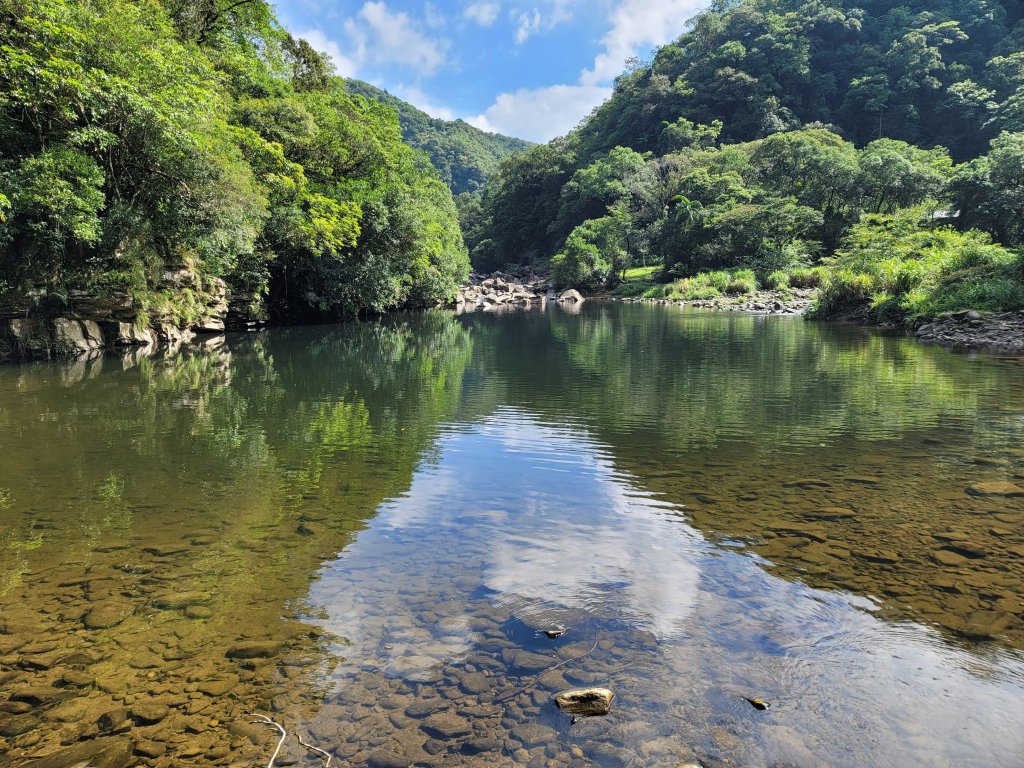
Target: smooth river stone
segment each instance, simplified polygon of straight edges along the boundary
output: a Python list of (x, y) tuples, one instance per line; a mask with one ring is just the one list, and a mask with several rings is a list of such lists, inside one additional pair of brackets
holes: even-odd
[(469, 722), (463, 718), (450, 713), (440, 713), (428, 717), (421, 725), (421, 729), (431, 736), (440, 739), (449, 740), (470, 734), (472, 730)]
[(26, 763), (27, 768), (69, 768), (73, 766), (90, 766), (90, 768), (124, 768), (134, 763), (132, 741), (126, 737), (113, 736), (92, 739), (58, 751)]
[(270, 658), (278, 654), (283, 649), (283, 643), (276, 641), (245, 641), (236, 643), (230, 647), (226, 653), (227, 658), (242, 659)]
[(114, 627), (119, 624), (133, 612), (133, 606), (129, 603), (114, 601), (106, 601), (93, 605), (85, 614), (82, 619), (83, 625), (88, 629), (102, 629)]
[(598, 716), (607, 714), (609, 710), (615, 694), (608, 688), (596, 688), (579, 689), (561, 692), (554, 697), (555, 704), (560, 709), (570, 713), (586, 716)]
[(1024, 489), (1012, 483), (995, 481), (977, 484), (971, 486), (966, 489), (967, 493), (976, 496), (1020, 497), (1024, 497)]
[(558, 735), (556, 731), (549, 727), (534, 723), (519, 724), (511, 730), (511, 736), (523, 744), (527, 748), (538, 745), (550, 743), (556, 741)]

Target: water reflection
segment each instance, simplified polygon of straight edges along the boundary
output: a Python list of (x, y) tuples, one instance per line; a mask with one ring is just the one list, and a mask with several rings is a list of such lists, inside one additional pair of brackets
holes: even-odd
[[(1024, 645), (1024, 500), (1010, 488), (1024, 483), (1024, 368), (1014, 361), (960, 356), (864, 331), (788, 320), (687, 313), (675, 308), (588, 304), (579, 312), (396, 316), (383, 321), (239, 336), (170, 358), (110, 357), (76, 364), (0, 367), (0, 764), (108, 739), (133, 738), (135, 759), (146, 765), (219, 765), (266, 758), (274, 735), (239, 722), (248, 710), (270, 711), (351, 764), (677, 765), (1010, 765), (1024, 750), (1013, 719), (1024, 703), (1020, 650)], [(611, 718), (570, 725), (548, 702), (553, 690), (609, 682), (619, 694)], [(287, 762), (317, 766), (317, 757), (290, 742)], [(758, 713), (743, 697), (765, 697), (774, 706)], [(537, 632), (558, 626), (568, 631), (555, 640)]]
[[(637, 488), (638, 479), (620, 474), (606, 448), (584, 432), (559, 427), (507, 407), (469, 427), (451, 428), (441, 437), (437, 456), (419, 470), (407, 494), (383, 505), (373, 524), (314, 583), (309, 594), (327, 632), (347, 639), (325, 710), (310, 727), (352, 761), (431, 763), (435, 749), (448, 764), (484, 765), (480, 752), (499, 751), (523, 763), (538, 759), (570, 764), (577, 753), (595, 765), (675, 764), (698, 758), (706, 765), (878, 766), (1003, 765), (1024, 747), (1018, 724), (1024, 674), (1024, 657), (996, 653), (985, 657), (949, 647), (935, 632), (918, 624), (881, 621), (876, 602), (841, 592), (824, 592), (764, 573), (759, 559), (714, 548), (671, 507)], [(573, 723), (551, 706), (551, 694), (581, 683), (610, 686), (617, 694), (615, 710), (605, 719)], [(756, 712), (745, 699), (757, 696), (772, 703), (768, 712)], [(566, 627), (565, 635), (549, 640), (541, 630)]]

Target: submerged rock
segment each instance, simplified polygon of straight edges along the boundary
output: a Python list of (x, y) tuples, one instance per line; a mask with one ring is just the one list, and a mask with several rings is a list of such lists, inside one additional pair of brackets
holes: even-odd
[(1023, 497), (1024, 497), (1024, 489), (1010, 482), (1004, 482), (996, 481), (976, 484), (967, 488), (967, 493), (977, 496)]
[(249, 641), (239, 642), (231, 646), (226, 653), (227, 658), (242, 659), (271, 658), (280, 652), (282, 648), (282, 642), (269, 641)]
[(448, 740), (467, 735), (473, 731), (469, 722), (463, 718), (449, 713), (441, 713), (430, 716), (422, 723), (421, 728), (429, 735), (442, 740)]
[(133, 743), (128, 737), (111, 736), (98, 738), (83, 742), (25, 763), (26, 768), (69, 768), (88, 765), (92, 768), (123, 768), (133, 764)]
[(588, 716), (598, 716), (607, 714), (609, 710), (615, 694), (609, 689), (596, 687), (561, 692), (554, 697), (555, 704), (560, 709), (573, 714)]

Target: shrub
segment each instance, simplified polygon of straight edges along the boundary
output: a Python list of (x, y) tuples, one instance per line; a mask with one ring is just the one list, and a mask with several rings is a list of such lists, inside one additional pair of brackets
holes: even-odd
[(725, 292), (731, 295), (745, 295), (755, 293), (758, 287), (756, 276), (752, 270), (747, 269), (738, 271), (733, 274)]
[(766, 280), (766, 286), (774, 290), (784, 290), (790, 287), (789, 275), (784, 271), (779, 270), (769, 274)]
[(789, 274), (788, 282), (791, 287), (798, 288), (817, 288), (821, 286), (824, 280), (826, 273), (825, 268), (821, 267), (810, 268), (804, 267), (793, 269)]
[(974, 231), (962, 233), (947, 227), (934, 227), (913, 211), (905, 211), (896, 216), (869, 217), (854, 227), (843, 248), (829, 264), (813, 315), (823, 317), (858, 303), (867, 305), (876, 319), (898, 322), (909, 322), (947, 312), (968, 309), (1003, 311), (1024, 308), (1024, 275), (1021, 270), (1022, 256), (992, 243), (987, 235)]

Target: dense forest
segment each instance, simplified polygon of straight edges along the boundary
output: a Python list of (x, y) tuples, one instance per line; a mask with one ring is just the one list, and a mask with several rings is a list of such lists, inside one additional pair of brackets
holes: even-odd
[(319, 53), (281, 28), (265, 0), (226, 3), (209, 0), (0, 0), (0, 307), (27, 312), (75, 312), (78, 301), (106, 301), (140, 321), (194, 324), (225, 288), (248, 316), (284, 319), (332, 317), (447, 301), (468, 273), (468, 260), (453, 199), (425, 154), (403, 144), (398, 119), (392, 108), (351, 92)]
[(387, 92), (362, 81), (351, 79), (345, 81), (348, 91), (383, 103), (396, 111), (401, 125), (403, 140), (412, 147), (425, 151), (445, 182), (456, 196), (479, 192), (502, 160), (531, 146), (530, 142), (480, 130), (461, 120), (449, 121), (435, 118)]
[[(477, 267), (486, 269), (511, 265), (551, 266), (558, 283), (594, 290), (613, 286), (629, 264), (660, 262), (662, 283), (713, 274), (737, 269), (778, 285), (794, 274), (823, 286), (818, 311), (827, 317), (850, 303), (870, 303), (878, 318), (905, 320), (963, 306), (998, 309), (1024, 307), (1024, 270), (1018, 249), (1024, 241), (1024, 27), (1024, 4), (1016, 0), (957, 2), (849, 2), (845, 0), (740, 0), (714, 3), (677, 42), (660, 48), (649, 63), (634, 62), (616, 82), (613, 96), (567, 136), (504, 161), (479, 201), (461, 208), (462, 224)], [(647, 286), (651, 295), (665, 295), (666, 286)], [(713, 292), (715, 279), (697, 282)], [(825, 264), (808, 278), (808, 266)]]

